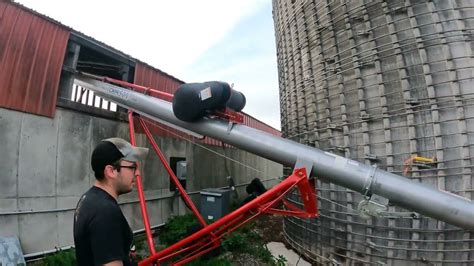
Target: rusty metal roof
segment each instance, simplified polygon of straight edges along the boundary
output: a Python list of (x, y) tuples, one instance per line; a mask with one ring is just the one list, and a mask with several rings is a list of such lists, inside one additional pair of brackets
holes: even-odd
[(61, 71), (69, 35), (68, 31), (42, 18), (9, 3), (0, 2), (0, 70), (0, 106), (26, 112), (53, 117), (55, 109)]

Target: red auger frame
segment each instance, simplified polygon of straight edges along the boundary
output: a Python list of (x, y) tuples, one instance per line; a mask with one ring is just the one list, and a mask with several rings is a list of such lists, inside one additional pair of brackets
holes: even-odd
[[(293, 173), (281, 182), (253, 200), (229, 214), (208, 225), (180, 183), (154, 139), (144, 119), (130, 110), (128, 116), (129, 122), (130, 138), (132, 145), (136, 145), (135, 135), (134, 118), (138, 120), (153, 148), (178, 190), (184, 202), (193, 213), (202, 227), (199, 231), (160, 251), (155, 250), (143, 189), (141, 176), (137, 176), (136, 181), (143, 221), (147, 238), (147, 242), (151, 256), (139, 262), (140, 266), (159, 264), (171, 260), (175, 257), (180, 256), (173, 264), (180, 265), (187, 263), (198, 257), (219, 247), (223, 237), (249, 221), (264, 213), (309, 218), (319, 217), (314, 180), (308, 178), (305, 168), (295, 169)], [(150, 95), (168, 100), (172, 99), (173, 95), (161, 92), (144, 87), (104, 77), (105, 81), (128, 87)], [(297, 187), (304, 206), (303, 210), (284, 199), (284, 196)], [(282, 204), (286, 209), (278, 209)], [(225, 117), (225, 114), (220, 114), (219, 117)], [(235, 116), (228, 119), (235, 120)]]

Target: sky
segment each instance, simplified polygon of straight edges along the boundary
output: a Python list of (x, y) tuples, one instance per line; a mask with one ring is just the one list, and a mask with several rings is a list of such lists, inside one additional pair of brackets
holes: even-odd
[(14, 0), (30, 8), (46, 15), (74, 29), (92, 37), (186, 82), (197, 82), (215, 80), (225, 81), (234, 85), (234, 89), (243, 92), (247, 100), (244, 112), (280, 130), (280, 117), (276, 50), (272, 14), (271, 0), (240, 0), (236, 1), (224, 0), (175, 0), (171, 1), (163, 0), (150, 1), (142, 0), (127, 1), (117, 0), (84, 0), (80, 1), (64, 0)]

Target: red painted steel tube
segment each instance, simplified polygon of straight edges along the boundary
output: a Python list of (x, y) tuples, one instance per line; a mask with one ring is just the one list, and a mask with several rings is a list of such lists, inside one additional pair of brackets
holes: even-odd
[[(219, 239), (228, 234), (249, 221), (264, 213), (272, 213), (273, 210), (278, 211), (278, 209), (273, 209), (270, 207), (281, 201), (285, 194), (287, 193), (296, 186), (299, 188), (302, 196), (304, 195), (303, 190), (307, 190), (311, 191), (312, 188), (305, 187), (310, 185), (305, 176), (303, 176), (291, 185), (281, 191), (276, 192), (271, 200), (260, 205), (257, 212), (248, 217), (244, 214), (227, 223), (214, 232), (213, 235)], [(157, 260), (160, 262), (164, 262), (181, 253), (191, 251), (182, 259), (176, 262), (176, 266), (191, 261), (197, 257), (221, 245), (217, 241), (203, 238), (198, 242), (167, 255)], [(301, 213), (296, 212), (292, 213), (307, 218), (317, 216), (317, 209), (313, 214), (312, 210), (312, 206), (306, 205), (304, 206), (309, 210), (306, 212), (302, 211)], [(307, 198), (314, 201), (316, 200), (315, 193)], [(245, 218), (243, 222), (239, 221)], [(284, 210), (281, 214), (285, 214)], [(214, 246), (209, 247), (210, 245)], [(279, 214), (281, 213), (275, 212)]]
[(318, 208), (317, 207), (317, 200), (313, 199), (313, 197), (315, 197), (316, 192), (315, 188), (314, 179), (308, 180), (310, 179), (305, 179), (298, 183), (298, 187), (301, 193), (301, 198), (302, 198), (305, 209), (308, 213), (317, 213)]
[[(140, 207), (143, 220), (149, 248), (151, 254), (156, 254), (151, 228), (149, 220), (144, 193), (142, 183), (141, 175), (136, 175), (136, 182), (138, 194), (139, 195)], [(133, 116), (133, 112), (129, 111), (128, 114), (129, 123), (130, 139), (132, 145), (136, 146), (135, 132), (134, 127)]]
[[(295, 183), (288, 187), (283, 192), (279, 192), (275, 194), (276, 198), (269, 202), (265, 203), (261, 205), (257, 208), (257, 212), (253, 214), (249, 217), (244, 217), (246, 216), (244, 215), (235, 219), (222, 227), (218, 230), (216, 231), (216, 235), (219, 235), (219, 238), (235, 230), (239, 227), (260, 215), (264, 213), (271, 213), (272, 208), (270, 207), (272, 206), (282, 199), (283, 196), (302, 180), (302, 179), (297, 180)], [(245, 220), (236, 226), (235, 224), (244, 218), (245, 218)], [(314, 217), (316, 215), (312, 214), (308, 216), (310, 217)], [(229, 229), (228, 230), (229, 227), (233, 227)]]
[(197, 249), (195, 249), (182, 258), (181, 258), (176, 262), (172, 264), (176, 265), (180, 265), (183, 263), (189, 262), (205, 253), (210, 251), (220, 246), (220, 244), (213, 241), (209, 241), (205, 242), (202, 241), (198, 243), (201, 244)]
[(140, 123), (155, 152), (158, 156), (163, 165), (170, 176), (172, 181), (180, 192), (182, 197), (186, 204), (197, 218), (199, 222), (203, 227), (207, 226), (207, 223), (199, 212), (187, 193), (184, 189), (176, 176), (170, 167), (163, 154), (156, 143), (144, 120), (140, 117), (138, 117)]
[(150, 265), (158, 259), (165, 256), (174, 251), (184, 247), (189, 244), (210, 233), (214, 230), (237, 218), (253, 208), (259, 207), (259, 205), (275, 198), (275, 195), (280, 196), (282, 192), (293, 186), (303, 178), (307, 178), (306, 174), (306, 170), (303, 168), (297, 170), (290, 176), (277, 185), (270, 189), (266, 192), (242, 207), (209, 225), (192, 235), (172, 245), (142, 261), (138, 264), (141, 266)]
[(163, 257), (161, 257), (158, 259), (157, 260), (158, 263), (160, 263), (168, 260), (175, 256), (176, 256), (184, 252), (192, 251), (193, 249), (201, 244), (201, 242), (198, 242), (194, 244), (187, 247), (181, 249), (173, 253), (171, 253)]
[(238, 225), (234, 225), (239, 222), (247, 216), (244, 215), (239, 216), (241, 217), (236, 217), (234, 220), (230, 221), (226, 224), (224, 225), (216, 231), (216, 236), (217, 234), (220, 238), (222, 233), (223, 236), (226, 232), (230, 231), (233, 231), (233, 228), (236, 227), (237, 227), (244, 223), (242, 223)]
[(132, 88), (137, 91), (154, 97), (163, 99), (171, 102), (173, 99), (174, 95), (172, 94), (149, 88), (149, 87), (142, 86), (124, 81), (111, 78), (107, 77), (104, 77), (103, 80), (107, 82), (116, 84), (121, 86), (128, 87)]
[(219, 247), (219, 245), (215, 245), (213, 246), (208, 248), (199, 252), (200, 253), (194, 254), (194, 255), (187, 258), (185, 258), (177, 262), (175, 265), (181, 265), (191, 261), (196, 258)]

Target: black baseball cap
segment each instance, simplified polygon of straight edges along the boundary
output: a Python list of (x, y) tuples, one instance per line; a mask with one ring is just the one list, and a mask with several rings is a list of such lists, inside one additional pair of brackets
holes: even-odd
[(114, 163), (121, 159), (134, 162), (137, 162), (145, 159), (147, 155), (149, 150), (148, 148), (132, 146), (129, 142), (123, 139), (119, 138), (109, 138), (101, 141), (94, 149), (92, 153), (91, 160), (91, 165), (94, 172), (99, 173), (103, 172), (106, 166)]

